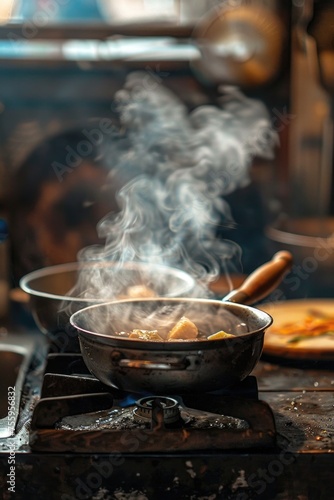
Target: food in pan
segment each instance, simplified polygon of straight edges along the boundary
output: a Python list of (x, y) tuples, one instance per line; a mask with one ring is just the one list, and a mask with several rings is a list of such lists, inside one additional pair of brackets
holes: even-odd
[(129, 334), (129, 338), (134, 339), (142, 340), (159, 341), (163, 341), (163, 339), (159, 334), (157, 330), (143, 330), (135, 329)]
[(154, 290), (153, 290), (149, 287), (145, 285), (135, 285), (127, 287), (125, 293), (118, 295), (118, 299), (140, 298), (153, 298), (157, 296)]
[(334, 341), (334, 316), (327, 315), (317, 310), (313, 309), (309, 311), (303, 320), (299, 321), (287, 322), (271, 328), (270, 332), (287, 337), (287, 343), (292, 344), (296, 344), (299, 342), (313, 338), (323, 336), (332, 337)]
[(214, 340), (223, 339), (235, 336), (233, 335), (221, 330), (207, 337), (208, 340)]
[(186, 317), (184, 315), (173, 327), (168, 333), (167, 340), (195, 340), (198, 335), (198, 329), (196, 325)]
[(178, 322), (170, 329), (167, 335), (162, 335), (162, 333), (157, 330), (148, 330), (134, 329), (129, 332), (120, 332), (118, 335), (136, 340), (155, 341), (190, 341), (213, 340), (224, 339), (235, 336), (222, 330), (219, 331), (208, 336), (201, 333), (193, 322), (183, 315)]

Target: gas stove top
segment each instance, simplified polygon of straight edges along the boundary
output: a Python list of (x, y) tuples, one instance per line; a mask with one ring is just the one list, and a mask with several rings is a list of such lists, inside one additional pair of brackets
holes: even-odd
[(263, 449), (275, 446), (276, 433), (274, 417), (268, 404), (259, 400), (256, 378), (250, 376), (237, 386), (226, 390), (203, 394), (188, 394), (167, 396), (130, 394), (106, 386), (89, 374), (80, 354), (75, 353), (49, 354), (42, 386), (41, 397), (34, 410), (31, 423), (29, 441), (32, 450), (41, 451), (74, 452), (127, 452), (129, 439), (138, 443), (131, 447), (132, 452), (173, 452), (207, 450)]

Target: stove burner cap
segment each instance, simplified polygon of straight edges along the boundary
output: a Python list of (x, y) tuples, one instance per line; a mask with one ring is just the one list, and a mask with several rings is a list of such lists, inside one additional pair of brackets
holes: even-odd
[(178, 401), (172, 398), (163, 396), (150, 396), (139, 399), (136, 403), (136, 407), (134, 411), (134, 417), (136, 421), (147, 421), (152, 422), (154, 409), (162, 410), (163, 418), (163, 422), (166, 424), (170, 424), (176, 422), (180, 419), (180, 414), (179, 405)]

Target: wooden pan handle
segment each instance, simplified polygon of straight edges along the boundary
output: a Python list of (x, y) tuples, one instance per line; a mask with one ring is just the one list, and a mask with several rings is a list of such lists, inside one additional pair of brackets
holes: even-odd
[(224, 297), (223, 301), (227, 301), (244, 304), (251, 304), (259, 301), (275, 290), (292, 266), (293, 258), (290, 252), (286, 251), (280, 251), (273, 256), (272, 260), (262, 265), (247, 277), (240, 287), (232, 291)]

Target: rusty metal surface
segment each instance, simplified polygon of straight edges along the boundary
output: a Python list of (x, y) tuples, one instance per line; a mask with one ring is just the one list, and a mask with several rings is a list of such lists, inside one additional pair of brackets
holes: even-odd
[[(229, 423), (214, 427), (209, 425), (197, 428), (188, 423), (167, 427), (162, 422), (154, 427), (150, 426), (103, 428), (90, 427), (86, 428), (64, 429), (54, 428), (51, 424), (54, 407), (59, 407), (61, 401), (57, 401), (46, 415), (44, 408), (40, 419), (42, 424), (38, 425), (38, 418), (33, 419), (30, 437), (30, 444), (33, 451), (55, 452), (106, 453), (110, 450), (114, 453), (123, 453), (128, 451), (128, 441), (138, 441), (141, 445), (132, 453), (155, 452), (182, 452), (187, 451), (197, 453), (201, 450), (210, 451), (229, 450), (272, 449), (276, 447), (275, 427), (272, 413), (268, 405), (261, 401), (253, 400), (242, 400), (225, 397), (217, 397), (213, 397), (212, 403), (205, 407), (207, 412), (218, 415), (235, 418), (247, 423), (247, 427), (234, 427)], [(187, 407), (180, 401), (186, 413), (192, 414), (192, 408)], [(50, 401), (45, 400), (47, 411), (50, 406)]]

